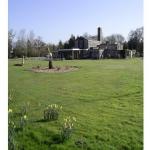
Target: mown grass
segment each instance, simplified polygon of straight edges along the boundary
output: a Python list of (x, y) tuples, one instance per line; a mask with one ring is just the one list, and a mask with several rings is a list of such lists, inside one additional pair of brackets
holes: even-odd
[[(21, 60), (9, 60), (9, 89), (15, 89), (14, 103), (11, 106), (14, 112), (19, 112), (21, 106), (28, 104), (28, 124), (22, 132), (17, 132), (15, 139), (21, 149), (30, 150), (47, 150), (51, 149), (68, 150), (84, 149), (91, 150), (139, 150), (143, 149), (143, 59), (124, 59), (122, 60), (81, 60), (59, 61), (55, 61), (53, 62), (55, 66), (64, 66), (68, 65), (73, 66), (78, 66), (80, 70), (64, 73), (36, 73), (29, 71), (29, 69), (38, 65), (45, 66), (49, 65), (47, 61), (33, 60), (26, 60), (24, 67), (14, 66), (15, 63), (21, 62)], [(68, 116), (68, 115), (77, 117), (77, 122), (75, 126), (75, 130), (71, 138), (62, 144), (59, 139), (60, 127), (63, 117)], [(46, 122), (42, 121), (43, 117), (43, 111), (47, 105), (54, 103), (63, 106), (63, 110), (58, 121), (54, 121)], [(80, 141), (85, 143), (80, 145)]]

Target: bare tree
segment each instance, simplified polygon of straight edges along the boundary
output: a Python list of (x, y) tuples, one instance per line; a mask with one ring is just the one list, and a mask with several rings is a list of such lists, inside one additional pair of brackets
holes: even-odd
[(90, 35), (86, 32), (82, 35), (84, 38), (88, 38), (92, 36)]
[(8, 32), (8, 57), (12, 57), (12, 53), (14, 52), (12, 52), (13, 48), (13, 40), (15, 36), (15, 34), (13, 30), (11, 28)]
[(129, 49), (136, 49), (137, 51), (140, 55), (141, 56), (143, 56), (143, 45), (144, 41), (143, 34), (143, 27), (139, 28), (135, 29), (137, 30), (131, 31), (130, 31), (128, 39), (128, 45)]
[(35, 35), (33, 31), (31, 30), (28, 35), (27, 40), (27, 53), (28, 57), (31, 57), (32, 56), (34, 52), (33, 53), (34, 49), (34, 39)]
[(42, 48), (42, 46), (46, 45), (45, 44), (42, 40), (42, 38), (43, 37), (39, 36), (34, 40), (35, 46), (36, 47), (38, 52), (38, 56), (40, 57), (41, 53), (40, 52)]
[(16, 41), (16, 46), (17, 52), (20, 54), (18, 55), (22, 57), (23, 56), (27, 56), (27, 38), (25, 29), (22, 29), (19, 33), (17, 43)]
[(115, 42), (119, 43), (123, 43), (125, 39), (121, 34), (113, 34), (104, 38), (104, 41), (108, 41), (109, 43), (114, 44)]
[(121, 43), (122, 43), (126, 40), (125, 39), (121, 34), (116, 34), (114, 35), (115, 37), (116, 42)]
[(35, 35), (33, 31), (34, 30), (31, 30), (28, 35), (28, 39), (32, 42), (34, 41)]

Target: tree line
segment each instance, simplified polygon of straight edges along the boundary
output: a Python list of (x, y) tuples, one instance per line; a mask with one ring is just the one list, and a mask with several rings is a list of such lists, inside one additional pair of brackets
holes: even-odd
[[(23, 57), (21, 56), (30, 57), (39, 57), (46, 56), (48, 53), (48, 48), (52, 51), (54, 51), (58, 49), (69, 49), (74, 47), (75, 45), (75, 40), (79, 37), (76, 37), (72, 34), (70, 38), (65, 42), (59, 41), (58, 44), (47, 43), (43, 41), (41, 37), (39, 36), (36, 37), (33, 31), (29, 31), (28, 34), (25, 29), (20, 30), (19, 34), (17, 35), (13, 29), (10, 29), (8, 32), (8, 57)], [(143, 54), (143, 44), (144, 40), (143, 35), (143, 27), (141, 27), (129, 32), (128, 39), (126, 42), (125, 39), (121, 34), (113, 34), (109, 36), (105, 37), (103, 37), (103, 42), (108, 42), (112, 44), (118, 42), (123, 44), (123, 49), (130, 49), (133, 50), (134, 48), (141, 57)], [(83, 37), (97, 39), (97, 37), (96, 36), (92, 36), (87, 33), (83, 34)]]
[(139, 56), (143, 56), (143, 52), (144, 48), (143, 49), (144, 40), (143, 31), (143, 27), (139, 27), (141, 28), (138, 28), (129, 32), (127, 41), (125, 41), (125, 38), (120, 34), (115, 34), (108, 36), (104, 38), (104, 41), (109, 41), (107, 42), (113, 43), (118, 42), (123, 44), (123, 48), (124, 50), (128, 49), (132, 50), (136, 50), (137, 55)]
[[(21, 56), (30, 57), (38, 57), (45, 56), (48, 52), (48, 46), (50, 49), (54, 49), (55, 48), (55, 44), (45, 43), (40, 36), (35, 37), (35, 35), (33, 31), (31, 31), (28, 33), (26, 33), (26, 30), (20, 30), (19, 34), (17, 36), (14, 30), (10, 29), (8, 32), (8, 53), (9, 57), (23, 57)], [(17, 39), (16, 40), (16, 41), (13, 40)]]

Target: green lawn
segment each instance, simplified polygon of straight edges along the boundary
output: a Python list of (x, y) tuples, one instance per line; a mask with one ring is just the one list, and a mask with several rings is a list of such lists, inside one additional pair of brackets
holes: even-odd
[[(82, 60), (54, 61), (55, 66), (69, 65), (74, 66), (78, 66), (80, 70), (64, 73), (35, 73), (28, 70), (34, 66), (40, 65), (45, 66), (49, 65), (47, 61), (33, 60), (26, 60), (24, 67), (14, 66), (15, 63), (21, 62), (21, 60), (9, 60), (9, 89), (13, 89), (15, 91), (14, 98), (14, 102), (10, 106), (14, 113), (18, 113), (21, 107), (28, 104), (28, 123), (24, 130), (16, 132), (15, 140), (21, 149), (28, 150), (76, 150), (80, 149), (95, 150), (143, 150), (143, 59), (133, 59), (111, 60), (107, 59), (105, 60)], [(77, 120), (74, 131), (70, 139), (63, 143), (59, 143), (58, 140), (62, 121), (65, 116), (75, 116)], [(48, 104), (54, 104), (63, 105), (63, 110), (60, 114), (58, 121), (43, 122), (43, 111)], [(77, 141), (81, 141), (81, 148), (76, 143)]]

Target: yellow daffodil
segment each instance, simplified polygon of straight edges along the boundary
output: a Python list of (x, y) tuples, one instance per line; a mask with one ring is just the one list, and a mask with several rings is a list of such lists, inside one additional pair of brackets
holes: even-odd
[(71, 118), (76, 122), (76, 118), (75, 117)]
[(64, 119), (65, 122), (67, 122), (67, 119)]
[(65, 122), (64, 125), (65, 129), (67, 126)]
[(25, 114), (23, 118), (26, 119), (27, 119), (27, 116)]
[(8, 112), (11, 113), (12, 111), (12, 109), (9, 109)]

